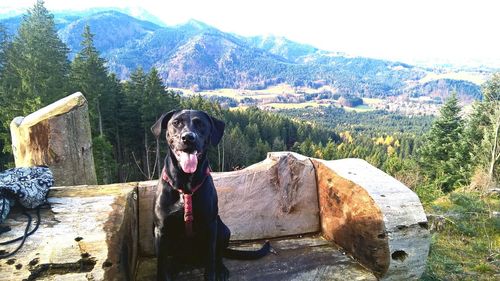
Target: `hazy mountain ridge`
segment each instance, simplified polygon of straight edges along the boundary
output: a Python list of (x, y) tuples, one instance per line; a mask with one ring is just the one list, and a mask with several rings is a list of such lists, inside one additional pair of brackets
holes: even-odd
[[(223, 32), (211, 26), (195, 20), (179, 25), (166, 27), (138, 19), (117, 11), (100, 11), (96, 13), (84, 14), (56, 14), (55, 18), (59, 36), (67, 44), (71, 51), (70, 59), (80, 49), (81, 35), (84, 27), (87, 23), (95, 35), (94, 40), (96, 47), (108, 61), (109, 69), (125, 80), (132, 70), (140, 66), (147, 70), (155, 66), (168, 86), (175, 87), (200, 89), (233, 88), (259, 89), (279, 83), (287, 83), (294, 86), (320, 87), (328, 84), (340, 93), (351, 94), (367, 97), (381, 97), (405, 94), (416, 96), (432, 93), (449, 93), (452, 89), (465, 96), (478, 97), (479, 85), (460, 80), (436, 82), (428, 81), (420, 82), (433, 69), (426, 69), (402, 63), (361, 57), (349, 57), (341, 53), (327, 52), (306, 44), (297, 43), (282, 37), (272, 36), (245, 37)], [(0, 20), (12, 34), (16, 30), (22, 17)]]

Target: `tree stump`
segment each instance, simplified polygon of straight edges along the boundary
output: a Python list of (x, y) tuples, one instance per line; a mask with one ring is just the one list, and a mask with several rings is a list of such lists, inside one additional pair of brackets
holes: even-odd
[(25, 117), (17, 117), (12, 121), (10, 126), (16, 167), (26, 167), (38, 165), (46, 165), (52, 170), (56, 186), (69, 186), (87, 184), (97, 184), (96, 175), (92, 150), (91, 135), (88, 112), (88, 107), (86, 99), (81, 93), (77, 92), (35, 112)]

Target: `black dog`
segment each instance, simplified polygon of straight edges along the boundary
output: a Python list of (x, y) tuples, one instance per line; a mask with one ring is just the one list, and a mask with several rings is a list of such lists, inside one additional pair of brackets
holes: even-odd
[(158, 139), (163, 129), (167, 129), (166, 136), (169, 147), (156, 194), (154, 210), (154, 229), (156, 253), (158, 258), (157, 275), (157, 280), (172, 280), (179, 271), (179, 266), (184, 263), (196, 263), (203, 262), (205, 269), (205, 280), (227, 280), (229, 272), (222, 262), (222, 257), (241, 259), (254, 259), (262, 257), (271, 251), (268, 241), (259, 251), (240, 251), (228, 249), (230, 234), (228, 227), (223, 223), (218, 215), (218, 203), (217, 194), (210, 173), (207, 157), (207, 150), (209, 145), (217, 145), (221, 139), (224, 131), (225, 123), (201, 111), (187, 110), (169, 112), (162, 115), (152, 128), (154, 134)]

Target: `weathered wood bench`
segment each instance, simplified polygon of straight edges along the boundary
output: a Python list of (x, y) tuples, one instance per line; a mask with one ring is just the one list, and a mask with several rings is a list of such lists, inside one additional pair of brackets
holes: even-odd
[[(232, 231), (232, 247), (255, 248), (262, 239), (269, 239), (279, 255), (270, 255), (258, 261), (226, 261), (232, 280), (403, 280), (418, 279), (424, 270), (430, 239), (426, 218), (418, 197), (401, 183), (360, 159), (348, 159), (328, 161), (312, 159), (294, 153), (281, 152), (268, 154), (268, 159), (240, 171), (213, 174), (219, 197), (220, 215)], [(152, 240), (152, 203), (157, 181), (96, 186), (53, 187), (49, 195), (50, 208), (43, 209), (40, 229), (28, 239), (24, 247), (12, 259), (0, 260), (0, 280), (155, 280), (155, 262)], [(22, 235), (26, 219), (18, 212), (13, 212), (7, 222), (14, 229), (0, 237), (1, 241)], [(200, 280), (204, 271), (199, 268), (188, 268), (180, 274), (179, 280)]]

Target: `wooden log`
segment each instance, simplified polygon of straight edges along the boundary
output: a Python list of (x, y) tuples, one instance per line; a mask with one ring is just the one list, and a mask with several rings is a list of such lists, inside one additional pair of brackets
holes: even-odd
[(50, 167), (53, 173), (56, 186), (69, 186), (85, 184), (97, 184), (92, 149), (91, 136), (87, 102), (84, 96), (78, 92), (60, 100), (25, 117), (16, 117), (11, 123), (10, 127), (16, 167), (27, 167), (37, 165), (45, 165)]
[[(225, 259), (224, 263), (230, 272), (230, 280), (271, 280), (275, 281), (302, 280), (335, 280), (342, 281), (347, 280), (374, 281), (378, 280), (373, 273), (360, 265), (354, 260), (340, 251), (335, 245), (317, 235), (314, 236), (276, 238), (271, 241), (273, 248), (280, 254), (276, 255), (271, 254), (261, 259), (250, 261), (233, 260)], [(156, 280), (156, 259), (142, 257), (139, 263), (136, 281), (151, 281)], [(203, 268), (186, 266), (176, 280), (180, 281), (195, 280), (203, 280)], [(230, 247), (241, 249), (257, 249), (263, 241), (249, 243), (233, 243)]]
[[(41, 213), (41, 223), (39, 228), (33, 235), (29, 237), (21, 250), (11, 258), (6, 260), (0, 260), (0, 281), (23, 280), (133, 280), (137, 255), (137, 224), (136, 183), (101, 186), (54, 187), (49, 194), (50, 208), (44, 208)], [(10, 213), (6, 225), (13, 227), (10, 232), (2, 234), (1, 242), (21, 236), (28, 220), (18, 211)], [(6, 248), (2, 246), (4, 250), (11, 251), (17, 243)]]
[[(321, 233), (329, 242), (318, 236), (272, 238), (272, 243), (279, 253), (254, 262), (226, 261), (227, 265), (238, 280), (344, 280), (348, 279), (365, 280), (417, 280), (423, 272), (430, 242), (427, 221), (418, 197), (401, 183), (362, 160), (354, 159), (326, 161), (311, 159), (292, 153), (271, 153), (266, 160), (242, 171), (212, 174), (220, 200), (221, 214), (237, 237), (257, 237), (255, 229), (264, 230), (261, 237), (281, 236), (282, 230), (296, 227), (297, 233), (320, 231), (307, 217), (321, 227)], [(52, 189), (49, 195), (50, 208), (42, 211), (42, 226), (27, 242), (23, 249), (11, 260), (0, 260), (0, 280), (153, 280), (155, 264), (153, 249), (153, 204), (156, 181), (147, 182), (96, 186), (61, 187)], [(3, 241), (23, 234), (25, 218), (15, 212), (6, 222), (15, 229), (1, 236)], [(199, 279), (203, 270), (196, 268), (183, 272), (181, 280)], [(369, 270), (365, 270), (342, 254), (343, 250)], [(232, 209), (258, 214), (243, 216)], [(249, 220), (233, 224), (237, 218)], [(331, 241), (343, 248), (340, 252)], [(250, 202), (240, 199), (233, 199), (239, 195)], [(274, 215), (258, 213), (269, 212)], [(270, 224), (275, 219), (278, 223)]]
[(400, 182), (360, 159), (344, 159), (332, 161), (317, 160), (312, 160), (316, 169), (318, 185), (322, 232), (325, 237), (335, 242), (377, 275), (382, 280), (417, 280), (425, 270), (425, 263), (429, 251), (430, 237), (427, 220), (422, 206), (417, 195)]
[[(246, 240), (259, 239), (315, 232), (319, 232), (319, 210), (314, 167), (308, 158), (298, 154), (287, 152), (269, 153), (267, 159), (240, 171), (219, 173), (212, 173), (213, 180), (218, 194), (220, 216), (232, 232), (231, 240)], [(140, 245), (140, 252), (147, 256), (153, 256), (153, 230), (152, 209), (156, 187), (156, 181), (142, 183), (139, 187), (139, 218), (141, 238)]]
[(314, 168), (310, 159), (299, 154), (288, 152), (273, 152), (268, 154), (267, 158), (261, 162), (239, 171), (214, 174), (214, 183), (217, 190), (219, 201), (219, 213), (222, 219), (232, 231), (232, 240), (249, 240), (317, 232), (320, 231), (318, 198)]

